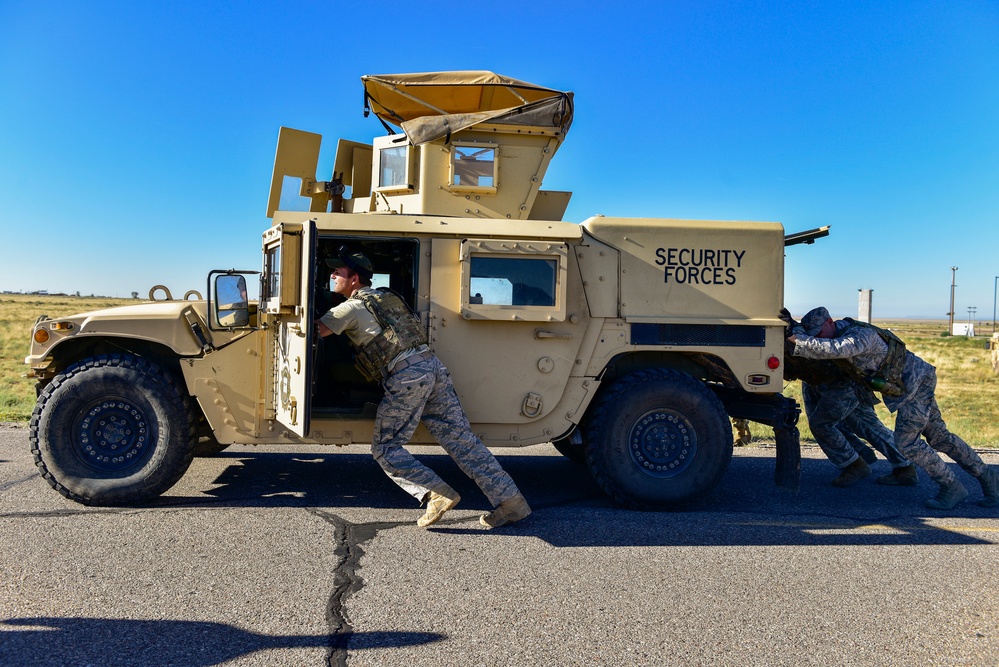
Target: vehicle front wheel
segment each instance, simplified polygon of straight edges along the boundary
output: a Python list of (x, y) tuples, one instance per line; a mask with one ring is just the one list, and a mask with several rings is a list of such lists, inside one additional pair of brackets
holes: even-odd
[(723, 405), (713, 392), (701, 382), (689, 375), (672, 369), (655, 368), (635, 372), (618, 379), (598, 399), (591, 417), (586, 437), (587, 462), (598, 484), (614, 500), (626, 506), (638, 509), (654, 509), (672, 507), (688, 502), (703, 494), (720, 480), (731, 460), (733, 448), (732, 430)]
[(76, 363), (55, 377), (41, 392), (31, 418), (29, 436), (35, 463), (48, 483), (67, 498), (87, 505), (124, 505), (144, 502), (163, 493), (177, 482), (190, 465), (196, 442), (192, 404), (181, 383), (171, 374), (147, 359), (127, 354), (98, 356)]

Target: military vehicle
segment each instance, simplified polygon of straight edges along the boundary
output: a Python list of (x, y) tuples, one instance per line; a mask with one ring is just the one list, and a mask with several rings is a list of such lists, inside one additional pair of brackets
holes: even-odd
[[(418, 314), (433, 349), (449, 369), (474, 430), (491, 449), (553, 442), (566, 456), (585, 461), (605, 493), (628, 507), (678, 507), (702, 495), (723, 477), (732, 455), (732, 417), (774, 426), (777, 436), (777, 483), (797, 484), (797, 404), (782, 395), (784, 243), (808, 242), (821, 231), (786, 238), (780, 223), (621, 218), (597, 215), (577, 224), (562, 221), (571, 193), (541, 189), (543, 177), (573, 122), (573, 95), (484, 71), (363, 76), (365, 115), (372, 111), (388, 132), (369, 143), (339, 139), (330, 180), (316, 178), (321, 135), (281, 127), (267, 210), (273, 224), (262, 232), (262, 270), (210, 270), (205, 298), (193, 292), (174, 300), (162, 285), (151, 290), (149, 302), (52, 319), (43, 318), (34, 326), (28, 363), (39, 395), (30, 424), (31, 449), (44, 478), (64, 496), (85, 504), (112, 505), (146, 502), (170, 488), (187, 470), (199, 441), (218, 448), (232, 444), (370, 443), (381, 387), (359, 374), (345, 341), (317, 336), (315, 320), (333, 304), (326, 260), (346, 250), (367, 254), (375, 269), (375, 283), (395, 290)], [(259, 300), (247, 300), (247, 279), (259, 281)], [(422, 425), (412, 443), (435, 443)]]

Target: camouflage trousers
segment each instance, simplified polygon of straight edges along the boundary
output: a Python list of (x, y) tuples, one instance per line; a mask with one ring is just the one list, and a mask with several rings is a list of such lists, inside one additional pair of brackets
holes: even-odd
[(890, 462), (893, 468), (908, 466), (910, 462), (896, 446), (893, 432), (880, 421), (872, 405), (860, 399), (851, 380), (818, 386), (802, 383), (802, 397), (809, 426), (820, 447), (832, 463), (842, 470), (856, 460), (860, 451), (866, 447), (860, 438), (868, 441)]
[[(895, 426), (895, 440), (901, 450), (916, 464), (925, 470), (933, 480), (942, 485), (952, 484), (956, 479), (955, 474), (936, 452), (944, 453), (972, 476), (978, 478), (986, 471), (986, 465), (974, 450), (962, 439), (948, 430), (935, 399), (936, 375), (934, 371), (926, 375), (908, 400), (898, 407)], [(925, 438), (925, 442), (920, 439), (920, 434)]]
[(384, 397), (377, 408), (371, 454), (389, 477), (405, 491), (423, 503), (430, 492), (446, 484), (433, 470), (421, 463), (404, 448), (411, 439), (421, 419), (430, 432), (466, 475), (473, 479), (494, 507), (518, 494), (519, 490), (512, 479), (472, 430), (460, 403), (446, 368), (434, 354), (392, 373), (383, 381)]

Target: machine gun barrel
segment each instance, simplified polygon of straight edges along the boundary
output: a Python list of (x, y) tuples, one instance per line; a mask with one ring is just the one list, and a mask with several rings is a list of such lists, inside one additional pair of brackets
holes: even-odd
[(815, 240), (829, 235), (830, 226), (825, 226), (797, 233), (785, 235), (784, 240), (784, 247), (800, 244), (812, 244)]

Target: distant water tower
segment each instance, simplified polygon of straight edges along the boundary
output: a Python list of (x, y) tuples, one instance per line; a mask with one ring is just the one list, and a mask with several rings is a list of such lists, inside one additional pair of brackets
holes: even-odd
[(858, 320), (867, 323), (871, 323), (872, 313), (872, 289), (859, 289), (858, 316)]

